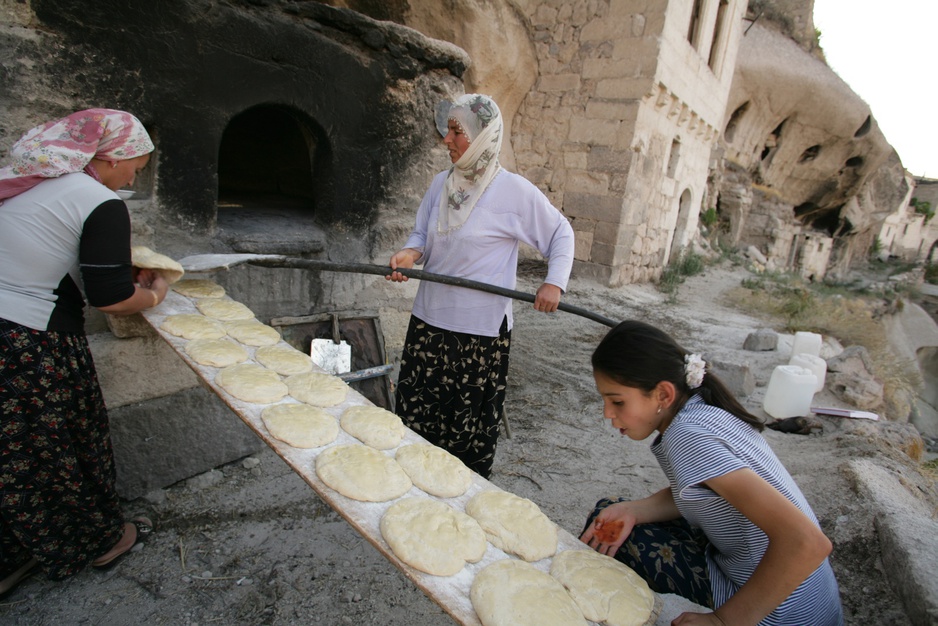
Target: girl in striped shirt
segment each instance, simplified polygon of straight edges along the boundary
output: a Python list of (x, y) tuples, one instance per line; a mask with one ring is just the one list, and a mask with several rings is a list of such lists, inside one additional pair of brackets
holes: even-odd
[(840, 625), (843, 621), (839, 590), (828, 557), (832, 548), (803, 494), (760, 434), (764, 424), (743, 408), (718, 378), (708, 371), (700, 355), (690, 354), (665, 333), (639, 321), (624, 321), (608, 333), (591, 357), (597, 388), (604, 401), (604, 415), (621, 434), (638, 441), (657, 433), (651, 447), (670, 485), (642, 500), (602, 499), (588, 519), (580, 539), (594, 549), (622, 561), (644, 577), (655, 592), (679, 594), (713, 611), (708, 613), (683, 613), (673, 623), (678, 625), (703, 624), (730, 626), (756, 624), (789, 625)]

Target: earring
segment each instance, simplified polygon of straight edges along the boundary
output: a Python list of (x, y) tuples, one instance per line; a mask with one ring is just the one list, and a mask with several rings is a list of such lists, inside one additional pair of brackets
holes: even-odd
[(111, 168), (114, 169), (117, 167), (117, 163), (118, 162), (114, 161), (112, 162), (111, 163)]
[(660, 406), (659, 406), (657, 410), (656, 415), (660, 415), (661, 411), (662, 410)]

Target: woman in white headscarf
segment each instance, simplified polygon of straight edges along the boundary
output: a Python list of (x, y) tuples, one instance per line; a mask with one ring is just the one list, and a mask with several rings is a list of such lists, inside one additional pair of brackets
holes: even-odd
[(0, 169), (0, 447), (0, 597), (10, 593), (23, 579), (40, 570), (53, 581), (69, 577), (88, 565), (110, 566), (153, 528), (145, 517), (125, 522), (115, 487), (116, 476), (107, 413), (84, 332), (84, 302), (110, 314), (132, 314), (158, 304), (167, 294), (168, 282), (153, 271), (131, 268), (129, 212), (114, 190), (132, 184), (137, 173), (146, 166), (154, 147), (142, 123), (129, 113), (110, 109), (87, 109), (29, 130), (10, 150), (8, 165)]
[[(390, 269), (410, 268), (419, 263), (429, 272), (473, 280), (511, 289), (515, 288), (519, 245), (521, 241), (537, 249), (548, 259), (548, 274), (536, 294), (534, 308), (544, 312), (555, 312), (566, 287), (573, 261), (574, 236), (569, 222), (539, 189), (524, 178), (501, 167), (498, 160), (504, 129), (499, 108), (489, 96), (469, 93), (457, 99), (449, 109), (447, 133), (443, 139), (453, 165), (435, 177), (418, 210), (416, 224), (403, 249), (391, 256)], [(512, 299), (477, 290), (424, 281), (419, 286), (405, 343), (396, 393), (395, 409), (405, 424), (428, 440), (454, 454), (483, 477), (491, 475), (506, 387), (512, 320)], [(388, 279), (396, 281), (407, 280), (401, 273), (393, 270)]]

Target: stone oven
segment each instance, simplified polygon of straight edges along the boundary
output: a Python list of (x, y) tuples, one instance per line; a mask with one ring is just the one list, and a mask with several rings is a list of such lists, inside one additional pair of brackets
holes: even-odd
[[(387, 251), (405, 240), (420, 197), (433, 174), (446, 165), (432, 116), (437, 101), (460, 94), (468, 57), (461, 49), (404, 27), (313, 2), (184, 0), (126, 1), (31, 0), (0, 5), (0, 163), (11, 143), (33, 125), (85, 107), (109, 107), (131, 111), (148, 127), (156, 146), (155, 157), (135, 185), (136, 195), (128, 202), (134, 225), (134, 241), (176, 258), (208, 252), (254, 252), (385, 263)], [(102, 315), (90, 311), (88, 331), (110, 413), (122, 495), (132, 498), (253, 452), (261, 444), (144, 323), (138, 331), (111, 330)], [(409, 301), (406, 289), (388, 295), (361, 277), (294, 270), (245, 267), (211, 276), (266, 323), (276, 317), (303, 316), (340, 310), (377, 311), (389, 297)]]

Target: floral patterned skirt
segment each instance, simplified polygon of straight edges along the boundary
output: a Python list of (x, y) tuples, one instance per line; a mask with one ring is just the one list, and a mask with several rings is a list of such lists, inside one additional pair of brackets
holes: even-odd
[[(657, 593), (669, 593), (679, 595), (707, 608), (714, 609), (706, 553), (709, 541), (701, 529), (692, 527), (685, 519), (681, 518), (670, 522), (638, 524), (616, 553), (615, 558), (629, 567), (646, 580), (650, 588)], [(583, 532), (590, 526), (597, 515), (609, 505), (627, 500), (626, 498), (601, 499), (587, 519)]]
[(470, 468), (486, 478), (491, 474), (499, 430), (500, 417), (504, 404), (509, 359), (510, 333), (504, 320), (498, 338), (456, 332), (440, 329), (412, 316), (410, 322), (403, 352), (395, 397), (395, 410), (407, 426), (432, 443), (460, 458)]
[(115, 487), (116, 473), (113, 459), (107, 413), (86, 338), (82, 334), (36, 331), (0, 318), (0, 580), (34, 557), (50, 579), (59, 580), (77, 572), (109, 549), (123, 536), (123, 517)]

